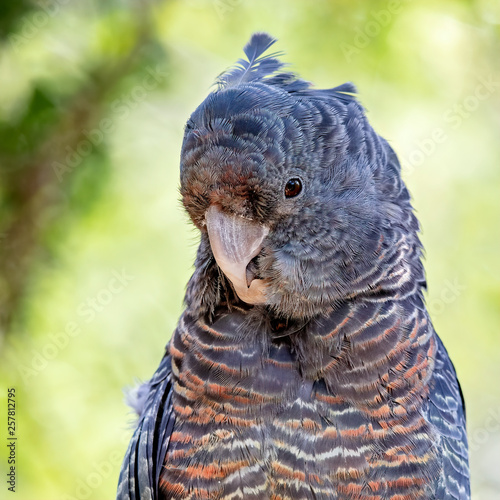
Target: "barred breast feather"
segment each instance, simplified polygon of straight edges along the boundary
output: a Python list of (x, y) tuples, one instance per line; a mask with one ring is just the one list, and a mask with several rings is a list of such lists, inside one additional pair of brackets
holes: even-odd
[[(467, 453), (463, 446), (463, 411), (453, 368), (424, 311), (409, 303), (367, 301), (361, 304), (346, 304), (320, 319), (311, 322), (289, 337), (273, 339), (273, 332), (264, 325), (258, 334), (243, 312), (235, 311), (223, 315), (210, 325), (185, 313), (182, 317), (152, 387), (136, 436), (128, 451), (131, 467), (121, 479), (134, 486), (130, 495), (118, 498), (199, 499), (297, 499), (390, 500), (442, 498), (464, 499), (467, 467)], [(314, 360), (308, 359), (314, 351), (300, 344), (305, 335), (317, 345), (329, 345), (330, 349)], [(301, 364), (311, 367), (309, 372), (303, 372)], [(159, 460), (156, 471), (151, 455)], [(269, 342), (256, 341), (264, 336)]]

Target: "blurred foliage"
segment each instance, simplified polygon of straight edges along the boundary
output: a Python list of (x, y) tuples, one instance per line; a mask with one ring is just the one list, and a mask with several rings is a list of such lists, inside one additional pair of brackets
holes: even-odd
[[(500, 294), (500, 144), (498, 140), (500, 120), (500, 4), (495, 0), (388, 1), (352, 2), (281, 0), (271, 3), (260, 0), (108, 1), (45, 0), (5, 2), (0, 6), (0, 373), (2, 387), (0, 411), (6, 415), (6, 387), (16, 387), (18, 436), (17, 499), (113, 499), (120, 464), (130, 435), (130, 416), (122, 401), (122, 388), (153, 374), (180, 313), (185, 284), (189, 276), (198, 238), (178, 202), (178, 159), (184, 122), (209, 91), (217, 74), (236, 61), (252, 31), (266, 30), (276, 37), (293, 69), (321, 88), (354, 81), (374, 127), (395, 146), (422, 225), (429, 285), (428, 304), (436, 327), (455, 362), (467, 401), (474, 498), (480, 500), (497, 498), (500, 487), (497, 465), (500, 460), (500, 385)], [(6, 459), (1, 456), (0, 471), (5, 479)]]

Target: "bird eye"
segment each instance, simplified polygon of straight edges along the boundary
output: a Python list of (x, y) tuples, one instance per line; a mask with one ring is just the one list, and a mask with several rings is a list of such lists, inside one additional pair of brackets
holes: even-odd
[(289, 179), (285, 186), (285, 197), (288, 198), (294, 197), (298, 195), (301, 191), (302, 189), (302, 184), (300, 179), (296, 178)]

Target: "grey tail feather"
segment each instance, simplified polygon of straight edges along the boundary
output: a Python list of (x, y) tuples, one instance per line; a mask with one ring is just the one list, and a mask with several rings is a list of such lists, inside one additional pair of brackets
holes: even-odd
[(285, 64), (276, 58), (282, 53), (274, 53), (261, 57), (263, 53), (269, 49), (277, 40), (272, 37), (268, 34), (263, 32), (253, 33), (251, 38), (244, 48), (244, 52), (248, 60), (239, 59), (234, 67), (221, 74), (217, 80), (219, 88), (236, 85), (242, 83), (262, 80), (267, 76), (271, 75), (283, 67)]

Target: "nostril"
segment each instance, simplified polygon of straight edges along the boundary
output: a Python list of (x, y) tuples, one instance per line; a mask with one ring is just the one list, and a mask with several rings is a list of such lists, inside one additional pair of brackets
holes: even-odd
[(258, 254), (250, 261), (246, 268), (246, 279), (247, 287), (249, 288), (253, 280), (259, 278), (258, 273), (258, 266), (257, 262), (258, 258)]

